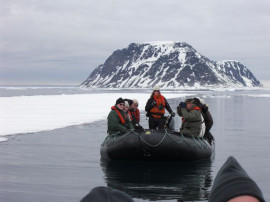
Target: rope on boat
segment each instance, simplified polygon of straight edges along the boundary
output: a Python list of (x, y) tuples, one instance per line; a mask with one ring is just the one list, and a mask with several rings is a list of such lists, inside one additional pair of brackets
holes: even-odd
[(168, 131), (167, 133), (167, 130), (165, 130), (165, 134), (166, 132), (170, 138), (175, 142), (179, 144), (183, 142), (184, 141), (184, 137), (180, 132), (180, 136), (181, 140), (179, 141), (175, 140), (175, 138), (173, 138), (172, 133), (171, 135)]
[(172, 136), (174, 135), (170, 133), (166, 130), (161, 140), (156, 144), (151, 144), (144, 139), (140, 134), (132, 130), (131, 130), (125, 134), (120, 138), (122, 139), (116, 139), (121, 133), (122, 132), (117, 132), (107, 136), (104, 141), (103, 144), (103, 145), (107, 143), (108, 141), (112, 139), (114, 141), (120, 141), (126, 137), (128, 135), (132, 134), (132, 133), (138, 136), (143, 142), (149, 146), (154, 147), (156, 147), (160, 145), (164, 140), (166, 136), (169, 136), (172, 140), (178, 144), (180, 144), (184, 142), (190, 146), (195, 147), (193, 146), (197, 146), (201, 149), (209, 147), (209, 145), (204, 141), (202, 137), (199, 137), (191, 136), (194, 142), (194, 144), (190, 144), (187, 140), (182, 133), (178, 133), (180, 134), (180, 141), (178, 141)]
[[(104, 144), (105, 144), (111, 139), (113, 139), (113, 141), (116, 141), (116, 139), (120, 134), (121, 136), (121, 132), (118, 131), (118, 132), (108, 135), (105, 139), (103, 143)], [(122, 138), (117, 140), (120, 141), (126, 137), (126, 136), (130, 134), (132, 130), (130, 131), (123, 135), (123, 137), (120, 137)]]
[(154, 145), (153, 145), (149, 143), (140, 135), (134, 132), (134, 133), (138, 135), (143, 142), (149, 146), (153, 147), (157, 147), (158, 146), (162, 143), (165, 138), (167, 134), (165, 132), (163, 137), (160, 141), (160, 142)]
[(181, 139), (182, 140), (178, 141), (174, 138), (172, 134), (171, 134), (166, 130), (165, 129), (165, 133), (167, 133), (170, 138), (175, 142), (180, 144), (181, 143), (184, 141), (190, 146), (194, 146), (198, 145), (201, 149), (205, 147), (206, 148), (210, 146), (202, 139), (204, 138), (192, 136), (194, 143), (195, 144), (189, 144), (189, 142), (185, 139), (183, 134), (181, 133), (179, 133), (181, 138)]
[(207, 143), (204, 139), (203, 137), (199, 137), (199, 141), (201, 142), (202, 146), (203, 147), (208, 148), (209, 147), (209, 143), (208, 145)]

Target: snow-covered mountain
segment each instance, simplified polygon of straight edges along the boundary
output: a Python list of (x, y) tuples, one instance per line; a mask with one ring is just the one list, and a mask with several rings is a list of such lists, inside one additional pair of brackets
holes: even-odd
[(126, 48), (114, 51), (112, 55), (106, 60), (104, 64), (98, 66), (80, 86), (87, 87), (140, 88), (150, 88), (156, 85), (165, 88), (172, 88), (193, 87), (197, 88), (204, 87), (262, 87), (262, 85), (248, 69), (242, 64), (236, 61), (221, 61), (215, 62), (210, 60), (206, 57), (198, 53), (193, 47), (186, 43), (182, 42), (164, 42), (132, 43)]

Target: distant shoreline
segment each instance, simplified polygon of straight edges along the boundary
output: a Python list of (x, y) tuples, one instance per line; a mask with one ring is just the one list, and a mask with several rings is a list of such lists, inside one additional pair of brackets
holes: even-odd
[(263, 84), (265, 89), (270, 89), (270, 80), (261, 80), (262, 85)]

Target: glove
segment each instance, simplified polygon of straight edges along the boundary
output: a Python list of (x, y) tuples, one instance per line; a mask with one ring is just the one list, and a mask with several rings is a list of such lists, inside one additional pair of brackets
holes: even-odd
[(181, 108), (186, 108), (186, 103), (184, 102), (180, 102), (180, 104), (179, 104)]
[(157, 104), (156, 101), (153, 101), (152, 103), (152, 107), (153, 106)]
[(172, 117), (175, 117), (175, 113), (173, 112), (171, 113)]

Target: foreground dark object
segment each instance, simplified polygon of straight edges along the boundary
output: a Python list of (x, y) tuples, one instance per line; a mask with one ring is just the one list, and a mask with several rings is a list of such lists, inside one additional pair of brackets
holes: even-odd
[[(248, 175), (244, 169), (234, 157), (230, 156), (220, 169), (215, 178), (209, 197), (209, 202), (215, 202), (217, 201), (224, 202), (237, 197), (246, 196), (251, 196), (257, 198), (261, 202), (265, 201), (262, 193), (260, 189), (254, 180)], [(245, 200), (236, 200), (239, 201), (247, 201)], [(251, 201), (256, 201), (254, 200), (248, 200)]]

